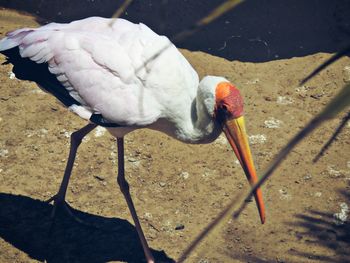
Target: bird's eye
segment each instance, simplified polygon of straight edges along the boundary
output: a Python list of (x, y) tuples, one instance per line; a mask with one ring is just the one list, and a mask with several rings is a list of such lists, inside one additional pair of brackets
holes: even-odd
[(230, 118), (232, 114), (231, 113), (228, 106), (226, 104), (222, 104), (220, 108), (221, 108), (221, 115), (222, 113), (225, 117), (226, 118)]
[(216, 115), (216, 119), (221, 123), (225, 121), (230, 118), (231, 114), (228, 108), (225, 104), (221, 104), (217, 109)]
[(228, 113), (228, 109), (226, 105), (224, 103), (221, 107), (223, 111), (227, 114)]

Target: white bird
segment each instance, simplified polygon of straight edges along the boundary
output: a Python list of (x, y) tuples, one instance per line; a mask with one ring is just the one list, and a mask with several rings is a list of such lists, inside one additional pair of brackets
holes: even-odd
[[(189, 63), (170, 41), (167, 37), (158, 35), (144, 24), (135, 24), (123, 19), (111, 19), (92, 17), (67, 24), (52, 23), (38, 28), (24, 28), (10, 32), (0, 42), (0, 50), (14, 66), (13, 71), (17, 78), (36, 82), (40, 87), (54, 96), (73, 112), (89, 122), (86, 126), (72, 134), (70, 151), (62, 183), (57, 194), (48, 201), (54, 201), (54, 210), (59, 205), (66, 205), (65, 196), (77, 149), (83, 138), (98, 125), (106, 127), (111, 134), (117, 138), (118, 152), (118, 182), (132, 216), (148, 263), (154, 261), (137, 216), (129, 191), (129, 186), (124, 175), (124, 159), (123, 138), (127, 133), (140, 128), (147, 128), (161, 131), (182, 142), (194, 144), (209, 143), (215, 140), (223, 130), (241, 165), (251, 185), (257, 181), (257, 177), (248, 143), (243, 116), (243, 101), (238, 89), (223, 77), (207, 76), (200, 81), (196, 72)], [(265, 211), (260, 188), (255, 194), (262, 224), (265, 220)]]

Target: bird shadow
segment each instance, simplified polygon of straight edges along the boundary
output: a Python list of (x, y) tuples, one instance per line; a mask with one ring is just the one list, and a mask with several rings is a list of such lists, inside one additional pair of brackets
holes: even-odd
[[(105, 217), (82, 212), (77, 210), (73, 210), (74, 214), (91, 226), (83, 225), (78, 223), (64, 213), (60, 212), (56, 214), (55, 222), (53, 226), (50, 216), (53, 206), (42, 201), (33, 199), (29, 197), (4, 193), (0, 193), (0, 237), (18, 249), (26, 253), (32, 258), (41, 261), (45, 261), (49, 263), (58, 262), (97, 262), (120, 261), (133, 263), (146, 261), (143, 252), (135, 227), (127, 221), (122, 219)], [(155, 258), (156, 262), (176, 262), (161, 251), (151, 249), (152, 253)]]
[[(305, 251), (290, 250), (290, 253), (302, 257), (323, 262), (350, 262), (350, 225), (349, 221), (346, 221), (341, 224), (337, 224), (334, 215), (331, 213), (327, 213), (319, 211), (310, 210), (308, 214), (298, 214), (296, 222), (291, 224), (299, 228), (301, 227), (304, 231), (295, 233), (299, 241), (308, 244), (308, 249)], [(317, 252), (317, 248), (325, 248), (331, 251), (333, 255), (323, 255), (319, 252)], [(344, 197), (348, 204), (350, 200), (350, 193), (344, 190), (340, 190), (340, 192)]]

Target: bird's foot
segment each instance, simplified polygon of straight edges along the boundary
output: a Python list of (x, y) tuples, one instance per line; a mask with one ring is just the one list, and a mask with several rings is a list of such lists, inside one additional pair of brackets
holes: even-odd
[(53, 203), (53, 208), (50, 216), (53, 221), (54, 221), (56, 214), (58, 208), (63, 208), (68, 215), (75, 221), (80, 224), (87, 226), (94, 226), (90, 224), (86, 222), (85, 222), (75, 215), (74, 214), (72, 211), (72, 209), (68, 203), (66, 202), (64, 197), (58, 193), (57, 194), (53, 196), (45, 202), (48, 203), (54, 202)]

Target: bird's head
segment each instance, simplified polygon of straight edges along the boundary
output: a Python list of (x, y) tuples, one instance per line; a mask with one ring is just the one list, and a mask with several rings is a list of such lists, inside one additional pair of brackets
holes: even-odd
[[(219, 125), (226, 136), (245, 173), (250, 184), (253, 184), (257, 182), (257, 177), (252, 156), (249, 145), (244, 120), (243, 99), (238, 89), (227, 80), (223, 78), (210, 76), (203, 79), (200, 84), (201, 92), (205, 94), (206, 99), (204, 99), (204, 103), (207, 110), (212, 116), (217, 124)], [(255, 193), (255, 198), (262, 223), (265, 223), (265, 209), (261, 190), (257, 189)]]

